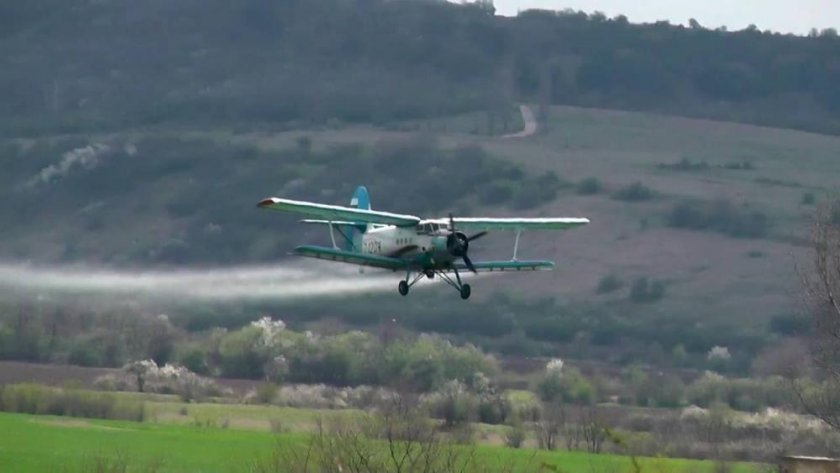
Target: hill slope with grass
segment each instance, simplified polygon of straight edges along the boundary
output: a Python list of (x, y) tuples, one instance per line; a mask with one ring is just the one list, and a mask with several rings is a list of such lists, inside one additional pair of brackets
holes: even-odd
[[(726, 347), (731, 367), (744, 372), (768, 343), (803, 328), (794, 314), (798, 285), (794, 263), (806, 255), (808, 216), (814, 206), (835, 190), (840, 139), (829, 135), (645, 113), (610, 111), (579, 106), (666, 112), (835, 133), (838, 129), (837, 35), (830, 30), (807, 38), (748, 30), (733, 33), (667, 25), (631, 25), (623, 17), (531, 11), (514, 18), (495, 17), (487, 7), (418, 0), (194, 1), (101, 2), (43, 0), (0, 6), (0, 167), (0, 258), (13, 263), (92, 264), (118, 268), (198, 268), (250, 264), (286, 265), (288, 250), (297, 244), (329, 241), (322, 229), (300, 228), (294, 218), (257, 210), (255, 203), (269, 194), (346, 204), (355, 185), (368, 185), (375, 208), (437, 217), (449, 214), (588, 216), (593, 224), (567, 234), (534, 233), (523, 236), (520, 257), (552, 258), (559, 264), (553, 273), (488, 277), (477, 280), (468, 306), (437, 286), (404, 300), (391, 294), (346, 300), (337, 314), (332, 300), (283, 305), (264, 302), (209, 309), (186, 302), (173, 316), (191, 330), (240, 324), (273, 312), (298, 325), (316, 326), (326, 320), (345, 326), (373, 327), (389, 316), (413, 330), (444, 332), (508, 354), (590, 357), (622, 363), (638, 360), (705, 368), (711, 348)], [(521, 128), (517, 101), (568, 105), (542, 108), (539, 134), (523, 138), (500, 138)], [(499, 234), (474, 244), (474, 259), (510, 255), (514, 235)], [(0, 323), (0, 334), (15, 340), (18, 323)]]
[[(795, 263), (806, 257), (809, 217), (814, 205), (833, 193), (840, 139), (802, 132), (635, 113), (554, 107), (537, 135), (522, 139), (504, 139), (475, 133), (483, 114), (458, 115), (446, 119), (399, 122), (386, 129), (356, 126), (290, 131), (234, 131), (227, 129), (141, 129), (109, 134), (84, 134), (4, 141), (2, 198), (9, 204), (0, 210), (3, 260), (69, 264), (86, 263), (121, 268), (182, 268), (247, 264), (294, 264), (285, 253), (296, 244), (329, 242), (324, 230), (298, 227), (295, 217), (258, 210), (254, 203), (269, 194), (343, 204), (357, 184), (369, 185), (374, 208), (425, 215), (553, 215), (590, 217), (592, 225), (566, 233), (535, 232), (523, 235), (520, 256), (557, 260), (555, 272), (482, 277), (473, 283), (475, 299), (465, 305), (446, 289), (431, 286), (403, 300), (394, 293), (345, 300), (337, 314), (333, 302), (260, 303), (209, 310), (188, 306), (172, 315), (189, 327), (235, 326), (266, 313), (280, 313), (290, 323), (315, 327), (325, 318), (351, 326), (374, 326), (390, 315), (412, 329), (448, 333), (508, 354), (557, 354), (619, 362), (641, 359), (659, 363), (706, 367), (706, 353), (716, 345), (728, 347), (732, 369), (748, 370), (754, 356), (776, 338), (795, 333), (802, 325), (794, 315), (798, 286)], [(507, 257), (512, 250), (513, 234), (496, 233), (474, 245), (473, 259)]]

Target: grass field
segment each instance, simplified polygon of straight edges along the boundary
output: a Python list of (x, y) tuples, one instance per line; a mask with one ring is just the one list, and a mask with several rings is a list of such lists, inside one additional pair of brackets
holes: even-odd
[[(161, 465), (160, 472), (247, 472), (255, 460), (269, 456), (274, 448), (301, 448), (306, 442), (306, 434), (286, 433), (277, 435), (268, 433), (234, 428), (201, 427), (165, 424), (100, 421), (14, 414), (0, 414), (0, 471), (11, 473), (74, 472), (89, 471), (92, 461), (104, 458), (123, 458), (140, 471), (152, 465)], [(564, 472), (618, 472), (631, 471), (632, 464), (630, 458), (611, 455), (593, 455), (577, 452), (548, 452), (529, 450), (516, 450), (499, 447), (478, 446), (475, 453), (490, 464), (521, 465), (524, 471), (539, 471), (542, 464), (554, 465)], [(700, 461), (644, 458), (639, 460), (643, 472), (712, 472), (715, 464)], [(732, 471), (745, 473), (756, 470), (751, 465), (737, 464)]]

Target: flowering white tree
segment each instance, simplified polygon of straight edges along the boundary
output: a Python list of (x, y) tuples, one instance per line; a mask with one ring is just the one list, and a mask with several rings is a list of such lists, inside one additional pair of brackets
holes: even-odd
[(546, 372), (552, 374), (560, 375), (564, 366), (564, 362), (559, 358), (555, 358), (551, 360), (546, 364)]
[(731, 359), (731, 355), (727, 347), (723, 346), (713, 346), (707, 354), (707, 359), (710, 361), (727, 361)]
[(223, 391), (211, 380), (201, 377), (182, 366), (167, 364), (159, 366), (152, 360), (143, 360), (130, 363), (124, 366), (123, 370), (134, 377), (139, 392), (176, 393), (186, 400), (190, 400), (208, 395), (217, 395)]
[(270, 347), (274, 346), (280, 333), (284, 331), (287, 325), (281, 320), (272, 320), (270, 316), (265, 316), (256, 321), (252, 322), (251, 326), (255, 327), (261, 330), (262, 336), (261, 340), (264, 347)]
[(142, 361), (137, 361), (127, 364), (123, 369), (128, 373), (134, 376), (136, 382), (137, 388), (139, 392), (144, 392), (145, 385), (147, 377), (155, 370), (158, 368), (156, 363), (152, 360), (140, 360)]

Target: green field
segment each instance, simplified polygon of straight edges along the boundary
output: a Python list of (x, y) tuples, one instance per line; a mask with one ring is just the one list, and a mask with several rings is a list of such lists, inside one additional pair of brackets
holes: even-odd
[[(301, 447), (306, 440), (305, 434), (284, 433), (279, 435), (233, 428), (198, 427), (181, 425), (101, 421), (13, 414), (0, 414), (0, 471), (12, 473), (26, 472), (87, 471), (96, 459), (122, 457), (141, 471), (151, 465), (163, 465), (159, 471), (174, 472), (247, 472), (255, 459), (269, 457), (275, 444), (284, 448)], [(632, 465), (630, 458), (611, 455), (593, 455), (577, 452), (548, 452), (481, 446), (475, 448), (479, 457), (491, 463), (529, 465), (525, 471), (538, 471), (542, 464), (553, 465), (566, 472), (614, 472), (631, 471)], [(690, 472), (712, 471), (713, 463), (687, 460), (645, 458), (640, 460), (642, 471), (660, 472), (683, 471)], [(749, 465), (735, 465), (733, 472), (753, 471)]]

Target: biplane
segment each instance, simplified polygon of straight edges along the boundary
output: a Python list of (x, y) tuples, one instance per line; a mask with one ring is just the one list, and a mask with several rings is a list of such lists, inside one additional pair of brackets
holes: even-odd
[[(273, 197), (259, 201), (258, 207), (273, 210), (301, 214), (311, 218), (303, 219), (302, 223), (327, 226), (329, 230), (332, 247), (306, 245), (295, 248), (292, 253), (300, 256), (395, 271), (405, 271), (405, 278), (398, 283), (398, 292), (405, 297), (411, 288), (425, 277), (431, 279), (437, 276), (457, 291), (465, 301), (471, 294), (471, 286), (461, 280), (461, 271), (482, 272), (533, 271), (553, 269), (555, 263), (545, 260), (519, 260), (517, 256), (522, 232), (534, 230), (569, 230), (589, 223), (588, 218), (474, 218), (456, 217), (450, 214), (447, 218), (423, 219), (417, 216), (372, 210), (368, 191), (363, 185), (356, 189), (348, 206), (332, 205)], [(471, 243), (494, 230), (515, 231), (512, 259), (508, 260), (490, 261), (471, 261), (468, 252)]]

